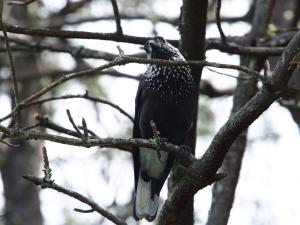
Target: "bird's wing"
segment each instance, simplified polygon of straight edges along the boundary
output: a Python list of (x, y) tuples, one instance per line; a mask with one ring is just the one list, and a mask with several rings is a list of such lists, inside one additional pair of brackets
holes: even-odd
[[(133, 129), (133, 138), (141, 138), (141, 134), (139, 128), (140, 114), (143, 107), (144, 102), (143, 95), (143, 90), (142, 85), (143, 87), (143, 81), (145, 78), (143, 75), (142, 79), (139, 84), (138, 90), (136, 95), (135, 104), (135, 113)], [(134, 169), (135, 185), (135, 189), (137, 188), (137, 184), (139, 175), (140, 164), (139, 155), (139, 148), (137, 147), (133, 147), (132, 150), (133, 159), (134, 165)]]

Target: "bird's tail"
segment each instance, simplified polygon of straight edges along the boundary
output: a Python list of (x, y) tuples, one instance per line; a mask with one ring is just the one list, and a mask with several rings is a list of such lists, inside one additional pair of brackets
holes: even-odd
[(145, 181), (141, 176), (141, 172), (139, 175), (137, 189), (135, 194), (134, 205), (133, 214), (137, 220), (144, 218), (148, 220), (150, 222), (154, 220), (156, 216), (159, 202), (159, 196), (156, 194), (151, 194), (151, 178), (147, 181)]

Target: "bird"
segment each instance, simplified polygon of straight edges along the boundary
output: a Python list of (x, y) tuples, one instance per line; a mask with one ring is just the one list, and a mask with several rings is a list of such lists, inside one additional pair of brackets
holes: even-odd
[[(140, 138), (149, 139), (153, 137), (153, 130), (149, 121), (153, 121), (159, 133), (160, 139), (183, 147), (184, 141), (187, 134), (192, 125), (195, 96), (196, 91), (194, 82), (189, 64), (173, 65), (163, 65), (149, 64), (146, 72), (141, 79), (138, 88), (135, 101), (135, 113), (133, 129), (133, 138)], [(148, 148), (140, 147), (132, 147), (132, 152), (134, 168), (134, 178), (135, 182), (133, 211), (133, 215), (136, 220), (146, 219), (150, 222), (154, 220), (158, 209), (160, 192), (174, 162), (174, 155), (163, 151), (156, 151)], [(149, 39), (145, 44), (144, 48), (149, 59), (160, 59), (172, 61), (185, 62), (185, 59), (178, 49), (173, 46), (160, 36)]]

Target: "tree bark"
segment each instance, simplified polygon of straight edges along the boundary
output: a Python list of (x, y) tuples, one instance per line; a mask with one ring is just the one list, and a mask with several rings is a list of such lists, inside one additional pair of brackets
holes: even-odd
[[(230, 213), (234, 200), (235, 192), (239, 177), (243, 157), (247, 144), (247, 130), (243, 131), (233, 143), (228, 152), (221, 167), (221, 171), (226, 173), (227, 176), (222, 180), (215, 183), (213, 189), (212, 202), (207, 223), (207, 225), (226, 225), (229, 219)], [(252, 21), (252, 28), (244, 44), (248, 45), (252, 43), (256, 43), (261, 37), (265, 36), (271, 17), (273, 1), (257, 0), (255, 7), (255, 12)], [(257, 81), (254, 79), (244, 80), (244, 74), (240, 73), (236, 88), (234, 94), (233, 105), (231, 113), (231, 117), (233, 115), (254, 96), (257, 90)], [(245, 66), (260, 72), (265, 60), (266, 59), (258, 57), (254, 58), (248, 57), (241, 57), (241, 66)]]
[[(181, 10), (180, 27), (181, 41), (180, 45), (181, 51), (187, 60), (205, 60), (205, 37), (207, 16), (207, 12), (208, 0), (184, 0)], [(202, 70), (202, 67), (198, 67), (192, 66), (191, 69), (193, 77), (195, 82), (195, 86), (197, 95), (196, 96), (194, 110), (193, 125), (186, 138), (185, 144), (190, 147), (193, 154), (195, 154), (196, 139), (197, 133), (198, 96), (199, 96), (200, 83)], [(193, 205), (194, 201), (192, 196), (187, 202), (183, 202), (183, 206), (175, 218), (173, 218), (177, 225), (194, 225), (194, 209)], [(177, 184), (184, 175), (185, 171), (179, 166), (181, 162), (177, 162), (173, 169), (168, 183), (169, 193), (171, 193), (174, 189)]]
[[(297, 24), (299, 20), (300, 14), (300, 2), (297, 0), (276, 0), (276, 4), (275, 4), (272, 23), (274, 24), (276, 28), (285, 29), (297, 27)], [(282, 102), (285, 107), (289, 110), (294, 121), (297, 125), (300, 133), (300, 91), (294, 91), (290, 92), (283, 96), (283, 100)], [(294, 72), (290, 80), (289, 84), (300, 88), (300, 68), (298, 67)], [(271, 68), (274, 69), (278, 57), (273, 57), (270, 61)], [(287, 16), (287, 14), (290, 15), (291, 16)]]
[[(43, 225), (43, 220), (40, 208), (39, 191), (37, 187), (22, 178), (22, 175), (31, 174), (37, 174), (40, 168), (40, 156), (39, 152), (41, 142), (33, 142), (18, 139), (13, 141), (12, 143), (20, 146), (16, 148), (10, 148), (5, 152), (4, 161), (0, 168), (4, 187), (5, 207), (4, 220), (6, 225)], [(25, 76), (32, 73), (36, 73), (38, 69), (35, 56), (32, 54), (23, 55), (14, 57), (16, 72), (16, 76), (19, 77)], [(19, 93), (20, 99), (24, 99), (34, 93), (41, 88), (39, 76), (34, 81), (25, 81), (19, 82)], [(37, 107), (33, 107), (22, 111), (20, 125), (24, 126), (33, 124), (35, 114), (41, 111), (41, 109)], [(17, 19), (23, 22), (28, 20), (26, 9), (22, 7), (16, 7), (11, 14)]]
[(297, 48), (300, 43), (300, 32), (297, 32), (289, 43), (285, 48), (271, 76), (268, 77), (260, 91), (254, 96), (236, 113), (230, 117), (228, 121), (224, 124), (216, 134), (207, 150), (201, 159), (196, 160), (187, 170), (186, 174), (180, 181), (165, 203), (160, 213), (158, 220), (158, 224), (176, 224), (176, 221), (172, 220), (179, 211), (186, 206), (182, 203), (188, 202), (199, 190), (209, 185), (221, 177), (216, 173), (221, 166), (226, 155), (230, 147), (238, 136), (252, 124), (263, 112), (267, 110), (274, 101), (279, 98), (279, 97), (285, 89), (294, 69), (297, 67), (297, 63), (291, 63), (299, 52)]

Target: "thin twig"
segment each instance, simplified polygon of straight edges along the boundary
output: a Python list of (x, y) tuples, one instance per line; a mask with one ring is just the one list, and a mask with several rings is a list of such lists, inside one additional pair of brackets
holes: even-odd
[(222, 29), (221, 20), (220, 16), (221, 6), (222, 0), (217, 0), (216, 9), (216, 21), (217, 27), (219, 31), (221, 38), (221, 39), (223, 43), (227, 43), (227, 39)]
[(30, 125), (23, 128), (22, 128), (24, 131), (29, 130), (31, 130), (38, 127), (42, 127), (40, 123), (37, 123)]
[[(61, 77), (61, 74), (68, 74), (78, 72), (79, 70), (75, 68), (76, 69), (70, 70), (51, 70), (45, 73), (41, 72), (26, 74), (18, 79), (20, 81), (27, 81), (29, 82), (37, 79), (37, 77), (44, 78), (50, 78), (53, 80), (55, 80), (55, 78)], [(113, 69), (108, 69), (104, 71), (99, 73), (100, 76), (109, 76), (115, 78), (124, 78), (133, 80), (138, 81), (141, 79), (142, 74), (140, 75), (132, 75), (124, 73), (118, 72), (117, 70)], [(0, 78), (0, 82), (10, 82), (10, 80), (6, 78)]]
[(43, 147), (43, 154), (44, 166), (43, 173), (44, 171), (44, 176), (43, 178), (39, 178), (31, 175), (27, 175), (23, 176), (23, 178), (34, 183), (34, 184), (38, 186), (39, 185), (43, 188), (50, 188), (67, 195), (84, 203), (90, 206), (92, 210), (96, 211), (98, 213), (114, 223), (118, 225), (127, 225), (126, 222), (101, 207), (96, 203), (88, 198), (74, 191), (65, 188), (61, 186), (56, 184), (51, 178), (52, 174), (50, 167), (46, 149), (47, 148)]
[[(81, 138), (81, 135), (74, 131), (60, 126), (59, 125), (52, 122), (46, 117), (43, 117), (39, 115), (34, 118), (38, 121), (38, 123), (32, 126), (24, 128), (24, 130), (29, 130), (36, 127), (44, 127), (55, 131), (61, 133), (69, 135), (74, 137)], [(92, 135), (89, 137), (94, 138), (100, 138), (94, 132), (88, 129), (87, 130), (88, 134)], [(78, 128), (83, 130), (84, 129), (80, 126), (78, 126)]]
[(274, 56), (279, 56), (282, 54), (284, 47), (278, 47), (264, 46), (266, 47), (258, 46), (260, 47), (252, 46), (243, 46), (239, 44), (225, 43), (218, 41), (212, 40), (208, 42), (207, 43), (206, 50), (209, 50), (216, 49), (226, 53), (250, 56), (267, 56), (265, 57)]
[[(89, 134), (87, 126), (86, 121), (83, 117), (82, 120), (82, 127), (85, 141), (86, 140), (88, 139), (88, 134)], [(80, 130), (79, 126), (78, 127)]]
[(1, 139), (0, 138), (0, 143), (1, 143), (9, 147), (14, 148), (20, 147), (20, 145), (15, 145), (7, 142)]
[(46, 93), (51, 90), (63, 83), (69, 80), (80, 77), (90, 75), (90, 76), (98, 74), (99, 72), (112, 67), (120, 65), (124, 65), (130, 63), (148, 64), (167, 65), (185, 65), (187, 64), (197, 66), (208, 66), (212, 67), (229, 69), (238, 70), (246, 73), (264, 82), (266, 78), (258, 72), (247, 68), (242, 66), (226, 64), (204, 61), (190, 61), (186, 62), (182, 61), (172, 61), (157, 59), (149, 59), (130, 57), (122, 57), (110, 62), (96, 68), (86, 70), (75, 73), (69, 74), (63, 76), (46, 87), (45, 87), (33, 95), (24, 100), (20, 103), (22, 106), (29, 103), (45, 94)]
[(44, 175), (43, 179), (42, 177), (43, 183), (41, 185), (42, 188), (51, 188), (54, 182), (54, 180), (52, 180), (52, 169), (50, 167), (49, 161), (48, 159), (47, 150), (45, 146), (44, 145), (42, 149), (43, 155), (44, 167), (43, 171)]
[(19, 105), (19, 96), (17, 80), (16, 76), (15, 67), (9, 42), (7, 35), (6, 28), (3, 21), (3, 0), (0, 0), (0, 26), (4, 36), (5, 42), (6, 47), (9, 60), (12, 78), (13, 82), (13, 86), (14, 102), (16, 110), (14, 112), (13, 118), (15, 127), (17, 128), (19, 125), (19, 123), (20, 117), (18, 103)]
[[(262, 75), (258, 72), (242, 66), (226, 64), (204, 61), (172, 61), (157, 59), (149, 59), (139, 58), (124, 56), (125, 57), (118, 58), (114, 60), (96, 68), (85, 70), (78, 72), (65, 75), (61, 77), (47, 86), (43, 88), (39, 91), (27, 98), (21, 102), (17, 105), (21, 108), (28, 104), (32, 102), (36, 99), (42, 96), (46, 93), (69, 80), (77, 78), (84, 76), (92, 76), (98, 74), (102, 71), (115, 66), (121, 65), (125, 65), (131, 63), (147, 64), (168, 65), (172, 66), (181, 65), (207, 66), (212, 67), (229, 69), (242, 71), (264, 82), (268, 79)], [(16, 112), (19, 108), (15, 107), (12, 112), (11, 115)], [(0, 121), (3, 121), (3, 117)]]
[(86, 4), (91, 3), (92, 0), (76, 0), (78, 1), (67, 0), (65, 6), (57, 12), (53, 13), (52, 13), (50, 17), (57, 18), (58, 16), (58, 18), (67, 16), (68, 14), (72, 14), (76, 12), (78, 10), (84, 7)]
[(38, 0), (32, 0), (22, 1), (18, 1), (10, 0), (12, 1), (8, 1), (7, 4), (8, 5), (24, 6), (26, 6)]
[(94, 102), (101, 103), (108, 105), (117, 110), (126, 117), (133, 122), (133, 118), (124, 110), (119, 106), (109, 101), (99, 98), (89, 96), (88, 92), (87, 92), (83, 95), (79, 95), (81, 94), (75, 95), (67, 95), (55, 97), (47, 98), (48, 99), (43, 99), (39, 101), (32, 102), (28, 104), (25, 106), (26, 108), (34, 105), (40, 105), (46, 102), (57, 100), (70, 99), (77, 98), (81, 98), (89, 100)]
[(93, 138), (100, 138), (96, 133), (86, 128), (81, 127), (83, 126), (78, 126), (79, 129), (83, 130), (87, 129), (85, 130), (89, 133), (87, 134), (91, 134), (89, 135)]
[(66, 110), (68, 117), (68, 118), (71, 123), (73, 127), (76, 131), (83, 141), (87, 141), (87, 140), (83, 134), (81, 132), (75, 123), (69, 110), (69, 109)]
[(45, 145), (42, 149), (43, 153), (44, 166), (45, 168), (48, 167), (49, 169), (49, 161), (46, 148)]
[(91, 213), (95, 211), (94, 209), (83, 210), (83, 209), (76, 208), (72, 209), (77, 212), (84, 213)]
[(253, 76), (245, 77), (246, 76), (242, 77), (234, 76), (229, 74), (218, 71), (215, 70), (208, 67), (205, 69), (207, 69), (212, 72), (216, 73), (220, 75), (226, 76), (232, 78), (240, 80), (243, 80), (256, 79), (252, 77)]
[[(50, 188), (78, 200), (79, 201), (88, 205), (96, 212), (103, 216), (112, 222), (118, 225), (127, 225), (127, 223), (120, 218), (114, 215), (108, 211), (101, 207), (96, 203), (95, 202), (79, 193), (69, 189), (67, 189), (53, 182)], [(43, 179), (30, 175), (26, 175), (22, 177), (38, 186), (44, 184), (44, 183)]]
[(116, 46), (117, 48), (119, 53), (119, 57), (121, 57), (125, 56), (124, 50), (118, 45)]
[(113, 9), (116, 25), (116, 31), (118, 35), (123, 35), (123, 31), (122, 29), (120, 16), (118, 7), (117, 2), (116, 0), (111, 0), (111, 2)]

